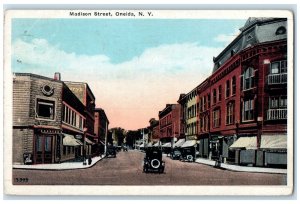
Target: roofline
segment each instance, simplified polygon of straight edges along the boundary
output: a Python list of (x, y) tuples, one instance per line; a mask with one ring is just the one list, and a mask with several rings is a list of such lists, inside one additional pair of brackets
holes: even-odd
[(239, 35), (225, 47), (219, 55), (215, 57), (215, 60), (213, 60), (214, 63), (220, 59), (221, 57), (228, 49), (230, 47), (244, 35), (241, 34), (243, 34), (251, 28), (258, 24), (265, 23), (273, 21), (279, 21), (277, 20), (282, 21), (287, 19), (285, 18), (274, 18), (270, 19), (266, 19), (265, 21), (258, 21), (254, 23), (245, 29), (240, 28), (240, 32), (241, 31)]
[(87, 82), (83, 82), (69, 81), (65, 81), (63, 82), (70, 83), (78, 84), (82, 84), (86, 85), (86, 86), (88, 90), (91, 94), (94, 100), (96, 100), (95, 96), (94, 95)]
[(13, 75), (18, 76), (25, 76), (34, 77), (47, 80), (54, 81), (52, 82), (64, 83), (64, 82), (60, 80), (56, 80), (53, 78), (48, 77), (36, 74), (31, 73), (27, 73), (13, 72)]

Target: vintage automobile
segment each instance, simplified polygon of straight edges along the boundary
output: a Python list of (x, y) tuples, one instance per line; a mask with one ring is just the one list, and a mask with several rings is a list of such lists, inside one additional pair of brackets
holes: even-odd
[(184, 161), (194, 162), (195, 160), (195, 148), (193, 147), (189, 147), (187, 148), (182, 148), (182, 152), (181, 150), (182, 153), (181, 160)]
[(108, 146), (107, 149), (106, 156), (108, 157), (112, 157), (116, 158), (116, 148), (113, 146)]
[(180, 160), (182, 155), (180, 150), (177, 148), (176, 148), (172, 150), (170, 154), (170, 158), (174, 160)]
[(156, 147), (150, 147), (146, 149), (146, 152), (144, 160), (143, 168), (143, 172), (147, 173), (150, 172), (154, 172), (163, 173), (165, 168), (165, 163), (162, 159), (162, 152), (160, 148)]

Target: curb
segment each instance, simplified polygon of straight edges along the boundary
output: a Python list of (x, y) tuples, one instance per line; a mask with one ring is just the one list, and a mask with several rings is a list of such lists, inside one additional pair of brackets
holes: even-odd
[[(14, 164), (12, 169), (27, 170), (40, 170), (44, 171), (42, 170), (49, 171), (61, 171), (70, 170), (85, 169), (93, 167), (93, 166), (103, 159), (107, 157), (105, 156), (99, 159), (99, 160), (95, 162), (90, 165), (86, 165), (81, 167), (73, 167), (60, 169), (56, 168), (58, 169), (52, 168), (54, 169), (48, 168), (43, 168), (29, 167), (23, 168), (25, 167), (14, 167)], [(26, 166), (24, 165), (17, 165), (20, 166)]]
[(269, 168), (253, 167), (246, 167), (242, 166), (232, 165), (221, 163), (220, 166), (216, 166), (214, 161), (211, 160), (203, 161), (196, 160), (195, 163), (202, 164), (215, 167), (216, 168), (224, 170), (228, 170), (232, 171), (243, 172), (262, 173), (279, 174), (287, 174), (287, 169), (273, 169)]

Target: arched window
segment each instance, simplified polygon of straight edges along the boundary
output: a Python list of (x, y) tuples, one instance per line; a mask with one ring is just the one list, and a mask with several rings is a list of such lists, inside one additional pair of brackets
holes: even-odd
[(246, 90), (254, 87), (254, 69), (251, 67), (250, 67), (245, 70), (243, 78), (244, 78), (243, 85), (244, 83), (243, 89)]

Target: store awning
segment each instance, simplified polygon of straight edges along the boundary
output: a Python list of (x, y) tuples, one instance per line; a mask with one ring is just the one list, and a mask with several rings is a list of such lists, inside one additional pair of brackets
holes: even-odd
[(63, 141), (63, 145), (66, 146), (79, 146), (83, 144), (79, 141), (80, 140), (75, 139), (73, 135), (65, 134), (64, 132), (63, 136), (64, 135)]
[(153, 146), (152, 143), (153, 142), (149, 142), (147, 145), (147, 147), (152, 147)]
[(154, 144), (153, 147), (158, 147), (160, 142), (158, 142)]
[(171, 147), (171, 142), (169, 142), (164, 144), (163, 143), (162, 147)]
[(194, 146), (195, 145), (197, 141), (195, 140), (188, 140), (184, 142), (181, 147), (183, 148), (188, 147)]
[(142, 144), (138, 147), (143, 148), (144, 146), (144, 144)]
[(94, 144), (96, 144), (87, 138), (85, 138), (86, 145), (87, 144), (92, 144), (90, 145)]
[(174, 145), (174, 147), (180, 147), (185, 143), (185, 139), (179, 139)]
[(260, 148), (263, 149), (287, 149), (287, 135), (262, 135), (261, 138), (261, 144)]
[(255, 136), (251, 137), (241, 137), (236, 140), (229, 148), (232, 149), (257, 149), (257, 137)]

